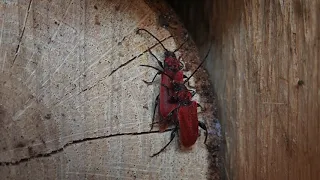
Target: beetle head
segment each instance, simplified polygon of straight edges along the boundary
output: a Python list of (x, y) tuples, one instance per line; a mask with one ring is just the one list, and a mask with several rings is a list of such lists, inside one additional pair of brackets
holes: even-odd
[(169, 57), (176, 59), (177, 59), (175, 53), (170, 51), (165, 51), (165, 58), (171, 58)]

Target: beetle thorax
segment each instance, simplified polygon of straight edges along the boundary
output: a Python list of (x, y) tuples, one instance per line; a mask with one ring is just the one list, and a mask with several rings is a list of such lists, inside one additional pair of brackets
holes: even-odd
[(181, 90), (183, 91), (179, 91), (177, 95), (178, 96), (179, 104), (184, 105), (182, 106), (187, 106), (191, 104), (192, 103), (191, 98), (192, 100), (192, 94), (187, 90)]
[(175, 92), (186, 91), (187, 89), (185, 85), (181, 83), (173, 81), (172, 85), (174, 93)]
[(164, 68), (174, 72), (178, 72), (180, 69), (180, 63), (178, 59), (171, 57), (167, 57), (169, 58), (166, 58), (164, 62), (165, 66)]

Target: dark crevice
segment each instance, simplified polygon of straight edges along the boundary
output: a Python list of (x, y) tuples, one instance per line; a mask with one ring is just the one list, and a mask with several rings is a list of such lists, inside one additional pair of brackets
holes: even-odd
[[(53, 155), (57, 154), (61, 152), (66, 148), (72, 145), (83, 143), (90, 141), (98, 140), (103, 139), (114, 137), (124, 136), (141, 135), (158, 133), (161, 131), (146, 131), (144, 132), (125, 133), (121, 133), (108, 135), (96, 137), (90, 137), (82, 139), (72, 141), (67, 143), (60, 148), (46, 153), (42, 153), (33, 155), (29, 157), (23, 158), (19, 160), (15, 161), (7, 162), (0, 162), (0, 166), (13, 166), (18, 165), (21, 163), (26, 162), (39, 158), (45, 157), (49, 157)], [(163, 132), (173, 131), (171, 130), (173, 129), (168, 129)]]
[[(151, 49), (158, 45), (159, 44), (161, 43), (156, 43), (156, 44), (147, 49), (138, 55), (132, 58), (126, 62), (120, 65), (120, 66), (113, 70), (112, 71), (109, 75), (110, 76), (114, 73), (121, 68), (125, 67), (127, 65), (133, 61), (134, 60), (138, 58), (144, 54), (145, 53), (149, 51), (149, 49)], [(160, 41), (161, 42), (162, 42), (172, 37), (173, 36), (170, 36)]]
[(30, 10), (31, 5), (33, 0), (30, 0), (29, 3), (26, 16), (23, 27), (21, 34), (19, 38), (19, 42), (17, 47), (16, 49), (15, 56), (13, 60), (11, 68), (13, 66), (15, 62), (19, 52), (22, 39), (24, 35), (26, 25)]

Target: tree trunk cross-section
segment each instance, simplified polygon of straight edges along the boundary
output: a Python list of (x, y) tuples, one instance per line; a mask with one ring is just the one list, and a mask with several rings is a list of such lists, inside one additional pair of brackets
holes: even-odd
[[(160, 39), (169, 50), (176, 50), (176, 37), (167, 30), (159, 26), (158, 15), (144, 0), (91, 0), (34, 0), (18, 1), (4, 0), (0, 4), (0, 179), (208, 179), (208, 148), (203, 144), (204, 138), (203, 130), (192, 150), (182, 151), (179, 145), (178, 138), (159, 156), (153, 158), (149, 156), (162, 148), (169, 140), (170, 132), (158, 133), (156, 127), (154, 131), (149, 132), (155, 98), (159, 92), (159, 78), (153, 85), (147, 86), (141, 79), (150, 80), (156, 72), (148, 68), (139, 67), (140, 63), (157, 66), (156, 60), (146, 51), (151, 46), (153, 52), (159, 59), (163, 59), (163, 50), (157, 42), (146, 34), (136, 34), (136, 28), (146, 28)], [(200, 94), (194, 98), (208, 110), (199, 113), (199, 119), (208, 124), (210, 139), (218, 132), (212, 128), (213, 104)], [(188, 76), (200, 61), (192, 42), (188, 42), (186, 47), (193, 47), (192, 56), (194, 61), (187, 59), (185, 71)], [(191, 84), (199, 86), (192, 77)], [(208, 78), (201, 81), (208, 84)], [(207, 74), (201, 69), (199, 74)]]

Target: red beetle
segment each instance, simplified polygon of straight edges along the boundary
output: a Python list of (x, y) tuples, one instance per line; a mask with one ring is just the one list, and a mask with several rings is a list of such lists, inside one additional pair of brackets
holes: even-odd
[[(160, 122), (157, 122), (159, 125), (159, 129), (162, 133), (162, 131), (166, 130), (171, 123), (172, 119), (176, 119), (176, 115), (168, 116), (178, 105), (173, 103), (167, 103), (170, 98), (166, 88), (167, 86), (171, 92), (172, 80), (179, 82), (183, 82), (184, 75), (181, 69), (183, 68), (182, 64), (179, 60), (174, 53), (180, 48), (181, 48), (184, 43), (178, 48), (174, 51), (170, 51), (166, 49), (159, 39), (151, 33), (145, 29), (138, 29), (137, 32), (143, 31), (147, 33), (159, 42), (159, 44), (163, 47), (165, 51), (164, 56), (165, 54), (164, 64), (149, 50), (150, 54), (156, 59), (159, 65), (163, 70), (155, 68), (158, 72), (153, 78), (150, 82), (144, 80), (145, 83), (149, 84), (153, 83), (157, 75), (161, 74), (161, 83), (165, 86), (161, 86), (159, 95), (157, 96), (152, 119), (151, 130), (153, 129), (154, 120), (156, 107), (159, 103)], [(147, 65), (140, 65), (142, 66), (151, 67)]]
[[(158, 103), (160, 107), (159, 109), (160, 115), (159, 127), (160, 131), (164, 131), (171, 124), (175, 124), (175, 127), (172, 131), (170, 141), (158, 152), (152, 155), (151, 157), (155, 156), (162, 152), (173, 140), (179, 128), (180, 134), (180, 140), (181, 144), (185, 147), (189, 147), (193, 145), (196, 141), (198, 137), (198, 126), (199, 126), (206, 131), (205, 144), (207, 139), (207, 129), (204, 123), (198, 120), (197, 113), (197, 107), (200, 106), (196, 101), (192, 101), (193, 94), (187, 88), (185, 85), (194, 74), (201, 66), (203, 64), (209, 53), (209, 51), (204, 59), (201, 63), (192, 74), (190, 77), (183, 81), (184, 76), (182, 70), (181, 62), (176, 57), (173, 52), (168, 51), (158, 39), (145, 29), (139, 29), (145, 31), (148, 33), (158, 41), (166, 51), (165, 55), (164, 66), (149, 49), (150, 54), (155, 57), (159, 65), (164, 69), (163, 71), (155, 67), (147, 65), (140, 65), (142, 66), (149, 67), (157, 70), (158, 72), (154, 77), (151, 82), (144, 81), (145, 83), (150, 84), (154, 81), (156, 76), (161, 73), (160, 101), (159, 100), (159, 95), (157, 96), (152, 123), (154, 120), (155, 110)], [(151, 130), (153, 126), (153, 122), (151, 128)]]
[[(179, 135), (181, 144), (185, 147), (191, 147), (196, 141), (198, 137), (198, 126), (206, 131), (206, 135), (204, 143), (206, 144), (208, 132), (206, 127), (204, 123), (198, 120), (197, 111), (197, 107), (201, 106), (195, 101), (191, 100), (194, 95), (185, 87), (184, 83), (178, 83), (174, 82), (175, 86), (179, 86), (179, 90), (174, 92), (173, 88), (167, 93), (171, 92), (175, 94), (176, 98), (170, 95), (170, 103), (177, 105), (175, 109), (170, 112), (166, 118), (171, 120), (175, 124), (175, 128), (172, 131), (170, 141), (159, 151), (151, 156), (151, 158), (161, 153), (173, 140), (178, 130), (179, 130)], [(168, 87), (165, 88), (169, 91)]]

